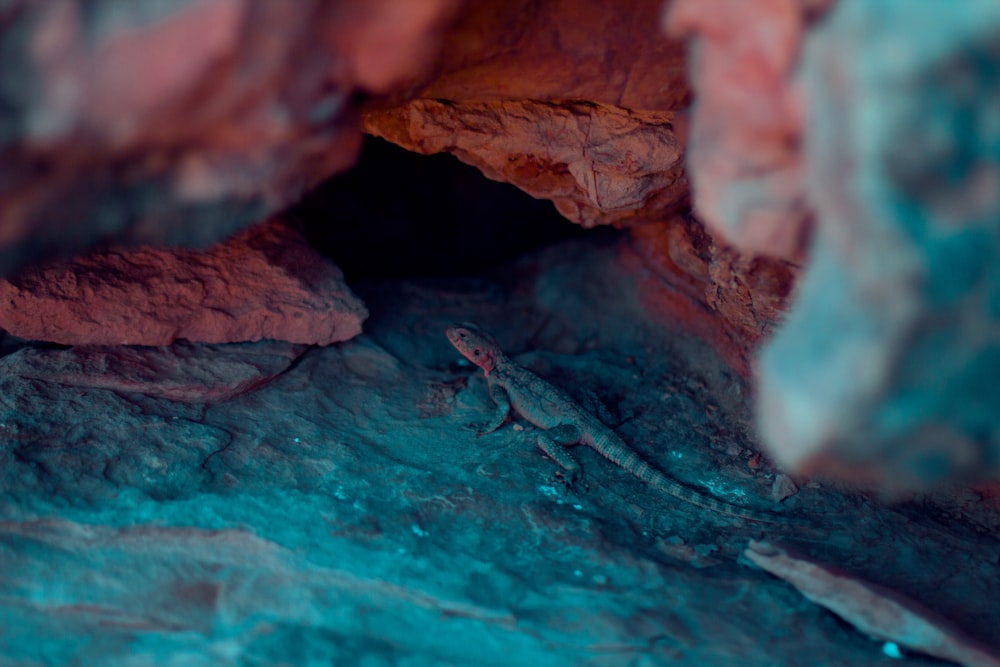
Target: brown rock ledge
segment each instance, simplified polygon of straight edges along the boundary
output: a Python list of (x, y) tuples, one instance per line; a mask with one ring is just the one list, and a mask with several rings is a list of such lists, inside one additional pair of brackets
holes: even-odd
[(0, 326), (19, 337), (73, 345), (168, 345), (179, 339), (210, 343), (245, 342), (270, 339), (309, 344), (326, 345), (350, 339), (359, 333), (368, 310), (344, 283), (341, 269), (312, 249), (298, 232), (282, 221), (274, 220), (243, 232), (204, 251), (158, 248), (111, 249), (67, 262), (50, 263), (0, 282)]

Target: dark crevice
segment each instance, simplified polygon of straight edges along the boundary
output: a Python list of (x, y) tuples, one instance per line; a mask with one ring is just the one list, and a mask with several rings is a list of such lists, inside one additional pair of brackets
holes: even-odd
[(307, 238), (321, 252), (335, 261), (344, 271), (348, 281), (429, 276), (450, 276), (473, 273), (487, 267), (505, 263), (524, 253), (556, 241), (586, 234), (585, 230), (563, 218), (549, 201), (535, 199), (512, 185), (489, 180), (476, 169), (447, 154), (424, 156), (405, 150), (378, 138), (367, 137), (360, 159), (352, 169), (329, 180), (307, 196), (289, 213), (303, 224)]

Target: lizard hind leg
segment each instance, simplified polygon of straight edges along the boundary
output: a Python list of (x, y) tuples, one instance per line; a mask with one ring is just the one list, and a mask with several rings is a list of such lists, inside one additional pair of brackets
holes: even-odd
[(547, 431), (539, 431), (537, 441), (537, 446), (563, 469), (567, 484), (571, 489), (582, 482), (582, 468), (567, 449), (565, 445), (578, 443), (580, 439), (580, 430), (572, 425), (561, 425)]
[(568, 446), (577, 444), (581, 441), (582, 433), (579, 427), (572, 424), (560, 424), (544, 431), (548, 438), (557, 443), (564, 446)]
[(616, 418), (605, 402), (601, 400), (597, 394), (588, 388), (580, 388), (577, 391), (581, 405), (587, 411), (598, 418), (604, 425), (614, 427), (620, 424), (621, 420)]

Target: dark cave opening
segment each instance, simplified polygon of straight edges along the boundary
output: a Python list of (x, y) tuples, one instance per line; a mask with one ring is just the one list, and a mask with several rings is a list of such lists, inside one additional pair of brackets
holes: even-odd
[(462, 163), (449, 154), (418, 155), (378, 138), (367, 136), (358, 163), (351, 169), (332, 178), (304, 197), (289, 213), (303, 224), (306, 236), (314, 247), (337, 263), (350, 283), (361, 280), (464, 275), (509, 261), (522, 254), (557, 241), (595, 233), (619, 234), (612, 230), (588, 231), (560, 216), (550, 201), (536, 199), (510, 184), (489, 180), (476, 168)]

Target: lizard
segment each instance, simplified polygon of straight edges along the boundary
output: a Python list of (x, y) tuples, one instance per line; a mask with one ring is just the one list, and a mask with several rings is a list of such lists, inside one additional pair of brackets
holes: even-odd
[(468, 360), (483, 370), (488, 383), (489, 393), (497, 407), (494, 416), (480, 431), (480, 435), (496, 431), (507, 420), (512, 410), (538, 428), (537, 446), (568, 474), (567, 482), (571, 487), (582, 479), (582, 469), (567, 449), (571, 445), (586, 444), (602, 456), (647, 484), (675, 498), (711, 511), (752, 521), (791, 525), (805, 525), (804, 521), (797, 518), (744, 508), (713, 498), (673, 480), (638, 455), (608, 426), (562, 391), (529, 370), (512, 361), (502, 350), (494, 337), (473, 323), (461, 323), (446, 328), (446, 335), (451, 344)]

